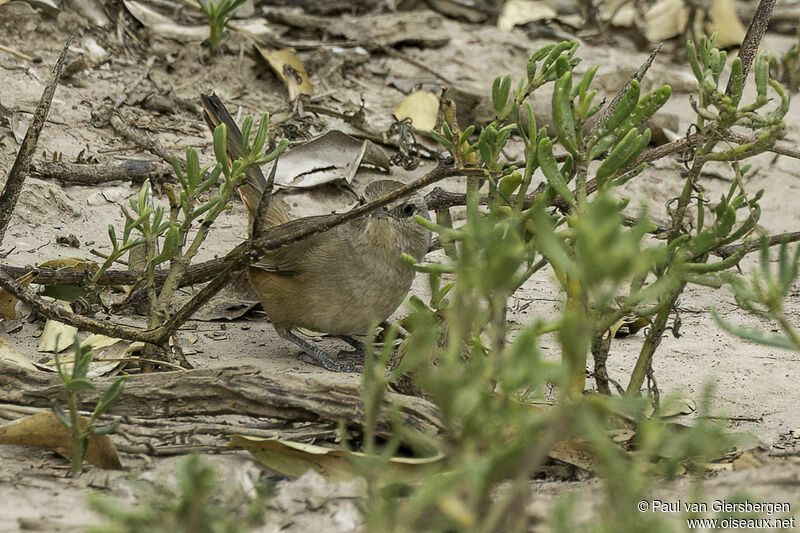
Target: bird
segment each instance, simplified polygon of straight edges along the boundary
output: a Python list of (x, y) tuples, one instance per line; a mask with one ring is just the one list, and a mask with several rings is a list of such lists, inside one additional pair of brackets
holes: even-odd
[[(427, 207), (421, 195), (413, 194), (370, 212), (366, 215), (267, 252), (256, 258), (247, 269), (248, 278), (277, 334), (299, 346), (316, 364), (332, 371), (355, 371), (358, 366), (337, 362), (325, 351), (294, 333), (298, 327), (339, 337), (362, 354), (364, 346), (352, 335), (366, 335), (375, 324), (385, 321), (405, 300), (415, 276), (414, 268), (401, 258), (405, 253), (420, 261), (428, 251), (432, 233), (414, 220), (414, 214), (429, 219)], [(267, 182), (258, 165), (251, 166), (238, 192), (249, 214), (251, 235), (279, 238), (338, 216), (334, 214), (314, 216), (291, 220), (277, 202), (271, 202), (265, 216), (256, 216)], [(242, 134), (222, 102), (215, 94), (201, 96), (206, 124), (213, 130), (220, 123), (227, 124), (227, 156), (233, 161), (242, 155)], [(381, 179), (369, 183), (364, 190), (362, 201), (370, 202), (403, 186), (398, 180)]]

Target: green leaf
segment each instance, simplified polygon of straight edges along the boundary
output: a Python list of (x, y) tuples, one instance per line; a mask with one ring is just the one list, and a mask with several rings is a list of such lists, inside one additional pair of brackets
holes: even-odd
[(503, 77), (495, 77), (492, 88), (492, 101), (495, 113), (500, 118), (506, 106), (510, 92), (511, 80), (510, 76), (507, 75)]
[(578, 153), (573, 113), (570, 95), (572, 86), (571, 77), (572, 73), (568, 71), (556, 81), (556, 83), (553, 94), (552, 109), (553, 125), (558, 135), (558, 138), (562, 145), (572, 154), (577, 157)]
[(100, 415), (108, 411), (117, 401), (119, 396), (123, 392), (124, 385), (128, 378), (127, 376), (120, 376), (106, 390), (97, 404), (95, 408), (95, 414)]
[(549, 138), (545, 137), (540, 140), (538, 147), (537, 158), (541, 168), (550, 187), (566, 201), (572, 207), (577, 206), (576, 201), (570, 190), (559, 169), (552, 149), (552, 143)]
[(195, 189), (199, 181), (201, 174), (199, 160), (197, 152), (194, 148), (189, 147), (186, 151), (186, 161), (187, 189), (191, 190)]
[(73, 379), (64, 387), (68, 393), (73, 393), (84, 390), (96, 390), (96, 386), (85, 378), (79, 378)]
[(213, 136), (214, 151), (216, 160), (222, 167), (223, 173), (228, 176), (231, 173), (230, 162), (227, 155), (226, 146), (227, 130), (225, 124), (221, 123), (215, 128)]

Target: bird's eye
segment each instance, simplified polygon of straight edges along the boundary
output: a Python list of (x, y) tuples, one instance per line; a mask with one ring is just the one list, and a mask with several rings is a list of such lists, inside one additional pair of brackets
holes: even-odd
[(416, 207), (415, 205), (411, 203), (406, 203), (408, 204), (403, 205), (401, 209), (401, 212), (404, 217), (409, 217), (413, 215), (416, 211)]

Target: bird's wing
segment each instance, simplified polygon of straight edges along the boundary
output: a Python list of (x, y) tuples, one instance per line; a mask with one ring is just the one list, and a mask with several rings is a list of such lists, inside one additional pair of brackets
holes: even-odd
[[(307, 263), (310, 254), (320, 251), (324, 242), (332, 237), (331, 231), (312, 234), (301, 240), (293, 242), (262, 254), (258, 261), (250, 265), (268, 272), (289, 275), (297, 274)], [(337, 217), (335, 214), (329, 214), (293, 220), (268, 229), (264, 236), (270, 238), (282, 238), (304, 230), (321, 222)]]

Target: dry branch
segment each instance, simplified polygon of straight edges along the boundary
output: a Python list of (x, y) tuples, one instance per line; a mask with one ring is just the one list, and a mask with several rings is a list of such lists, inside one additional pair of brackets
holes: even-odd
[(139, 160), (137, 161), (129, 161), (119, 164), (91, 164), (52, 162), (39, 162), (31, 164), (31, 170), (42, 177), (54, 179), (62, 183), (73, 185), (96, 185), (114, 181), (128, 181), (141, 184), (146, 179), (164, 175), (171, 175), (172, 171), (162, 164)]
[[(291, 374), (269, 375), (254, 367), (221, 368), (133, 375), (126, 381), (124, 393), (112, 410), (114, 415), (157, 417), (210, 416), (231, 414), (296, 421), (323, 422), (338, 423), (341, 419), (350, 427), (363, 427), (364, 419), (363, 405), (358, 385), (336, 382), (338, 376), (324, 377)], [(63, 399), (63, 386), (56, 374), (30, 370), (0, 361), (0, 402), (37, 407), (48, 407), (52, 398)], [(431, 433), (443, 429), (440, 417), (432, 403), (420, 398), (387, 392), (385, 408), (379, 418), (378, 426), (381, 436), (391, 435), (388, 406), (390, 402), (399, 407), (399, 415), (403, 423), (414, 429)], [(86, 391), (84, 398), (87, 403), (96, 403), (113, 380), (104, 379), (93, 382), (99, 387), (96, 391)]]
[(3, 241), (8, 224), (11, 218), (21, 191), (37, 146), (38, 140), (48, 114), (61, 71), (64, 65), (69, 45), (72, 39), (71, 35), (64, 46), (42, 95), (16, 157), (9, 174), (0, 199), (0, 243)]

